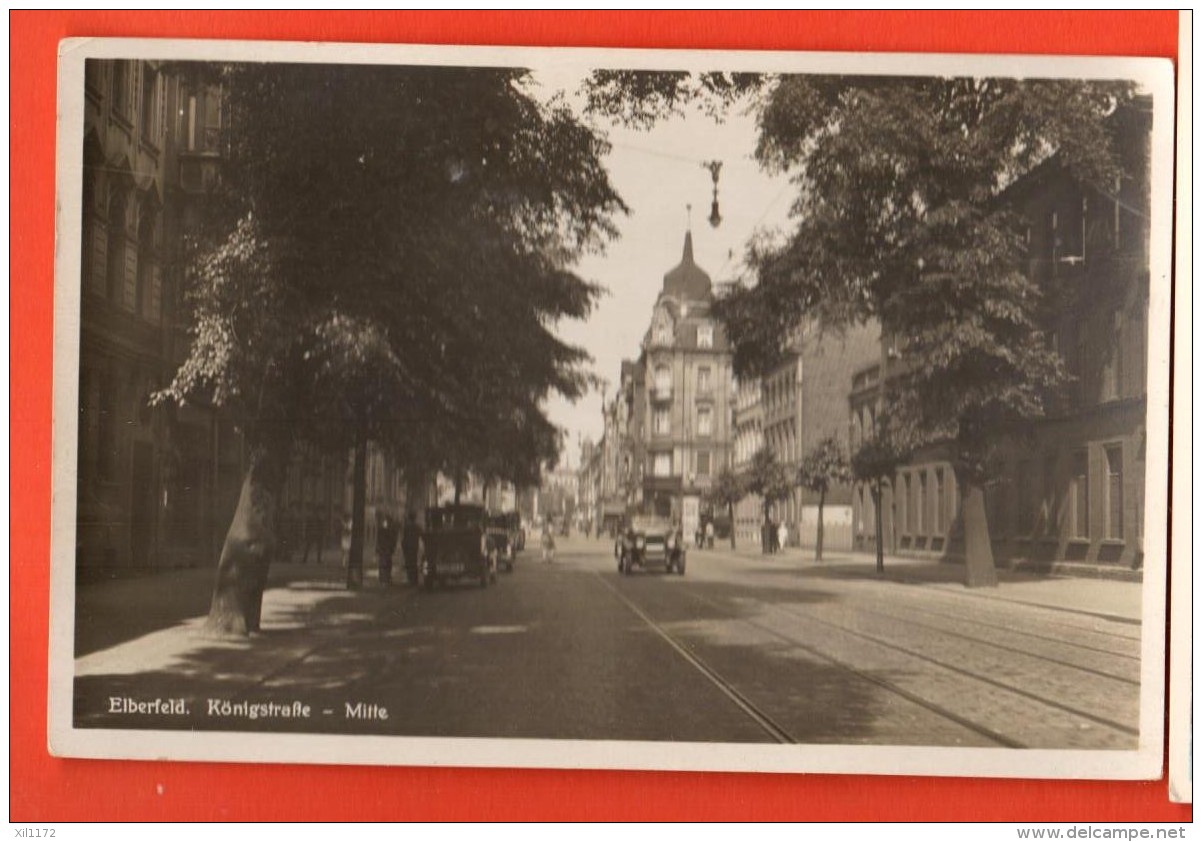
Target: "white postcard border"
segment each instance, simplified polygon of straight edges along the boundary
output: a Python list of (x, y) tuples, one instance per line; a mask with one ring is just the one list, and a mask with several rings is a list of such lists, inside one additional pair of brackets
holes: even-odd
[(885, 54), (439, 46), (128, 39), (69, 39), (60, 44), (56, 244), (55, 248), (53, 464), (48, 736), (51, 754), (70, 757), (252, 762), (658, 770), (852, 773), (1046, 778), (1153, 779), (1163, 771), (1166, 555), (1146, 552), (1143, 587), (1140, 747), (1131, 751), (1097, 751), (866, 746), (769, 745), (402, 737), (203, 732), (75, 728), (72, 721), (75, 585), (76, 475), (78, 431), (80, 229), (85, 58), (440, 65), (712, 70), (883, 75), (991, 75), (1033, 78), (1118, 78), (1140, 81), (1154, 97), (1149, 326), (1145, 547), (1167, 547), (1167, 489), (1171, 282), (1172, 278), (1173, 66), (1165, 59), (999, 55)]

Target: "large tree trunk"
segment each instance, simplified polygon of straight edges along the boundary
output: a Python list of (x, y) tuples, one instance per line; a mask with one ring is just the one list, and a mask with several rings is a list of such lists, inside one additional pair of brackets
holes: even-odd
[(819, 490), (819, 496), (817, 525), (815, 562), (822, 562), (824, 536), (823, 517), (823, 513), (825, 494), (825, 490)]
[(998, 583), (990, 539), (982, 485), (967, 478), (963, 483), (965, 491), (963, 499), (963, 512), (965, 543), (965, 562), (966, 574), (965, 583), (967, 587), (995, 587)]
[(362, 587), (364, 576), (364, 544), (366, 477), (366, 463), (367, 443), (365, 435), (361, 434), (355, 444), (352, 482), (353, 486), (351, 537), (347, 568), (347, 589), (357, 589)]
[(762, 554), (768, 554), (771, 552), (771, 537), (769, 533), (769, 517), (770, 505), (766, 497), (763, 500), (763, 514), (761, 526), (761, 532)]
[(883, 525), (882, 504), (883, 493), (881, 484), (879, 480), (870, 485), (870, 491), (874, 504), (876, 542), (876, 571), (879, 575), (884, 573)]
[(732, 551), (736, 549), (736, 541), (734, 511), (734, 504), (729, 502), (728, 503), (728, 513), (730, 525), (730, 541)]
[(250, 466), (244, 478), (238, 504), (224, 542), (217, 570), (217, 577), (209, 614), (204, 629), (208, 634), (244, 636), (259, 630), (263, 592), (266, 584), (269, 565), (276, 552), (276, 516), (286, 468), (285, 452), (260, 449), (252, 453)]

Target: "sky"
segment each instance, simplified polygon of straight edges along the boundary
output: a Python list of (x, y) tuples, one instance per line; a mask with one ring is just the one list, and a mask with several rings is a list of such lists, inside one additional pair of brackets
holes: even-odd
[[(737, 277), (748, 240), (756, 230), (783, 228), (795, 191), (786, 176), (766, 174), (753, 159), (756, 137), (754, 116), (733, 112), (720, 125), (698, 111), (641, 131), (599, 122), (613, 147), (604, 161), (614, 187), (630, 209), (629, 216), (616, 218), (619, 235), (600, 255), (588, 255), (573, 268), (584, 278), (601, 286), (605, 292), (587, 321), (563, 321), (557, 326), (560, 337), (586, 350), (593, 358), (592, 370), (607, 381), (610, 398), (619, 377), (621, 360), (637, 358), (665, 272), (679, 263), (691, 213), (695, 260), (717, 284)], [(547, 402), (550, 419), (568, 432), (560, 467), (579, 465), (579, 439), (599, 440), (603, 430), (600, 392), (592, 392), (574, 403), (555, 395)], [(722, 222), (716, 229), (708, 223), (714, 182), (703, 161), (722, 160), (718, 190)], [(535, 71), (535, 78), (547, 92), (561, 86), (573, 91), (580, 76)]]

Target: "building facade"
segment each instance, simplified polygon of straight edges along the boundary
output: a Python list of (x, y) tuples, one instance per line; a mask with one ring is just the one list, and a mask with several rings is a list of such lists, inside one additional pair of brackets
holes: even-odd
[(245, 458), (241, 438), (230, 423), (210, 409), (152, 404), (152, 395), (169, 383), (189, 347), (183, 310), (182, 244), (208, 189), (216, 182), (225, 140), (220, 90), (157, 61), (88, 61), (85, 71), (82, 207), (77, 562), (81, 574), (107, 575), (122, 570), (192, 565), (217, 555), (239, 494)]
[[(240, 495), (247, 462), (243, 439), (231, 419), (217, 408), (152, 401), (153, 395), (168, 385), (190, 349), (185, 292), (184, 240), (197, 230), (204, 202), (219, 182), (227, 147), (228, 128), (222, 89), (183, 65), (141, 60), (90, 60), (85, 67), (81, 232), (80, 361), (77, 522), (77, 568), (83, 579), (216, 563)], [(350, 499), (350, 456), (323, 455), (301, 447), (293, 456), (280, 500), (282, 558), (291, 556), (308, 516), (317, 513), (329, 548), (337, 548)], [(384, 454), (375, 449), (369, 455), (369, 513), (395, 508), (397, 479)], [(375, 517), (366, 526), (373, 541)]]
[[(795, 332), (784, 360), (764, 376), (740, 384), (735, 420), (739, 431), (735, 463), (744, 470), (759, 447), (767, 447), (793, 477), (801, 462), (818, 443), (830, 436), (838, 441), (846, 454), (850, 454), (845, 411), (847, 388), (854, 372), (879, 354), (879, 327), (874, 323), (852, 326), (840, 331), (825, 330), (815, 322), (805, 322)], [(786, 524), (790, 545), (812, 546), (816, 540), (819, 495), (796, 486), (788, 499), (775, 505), (771, 514), (774, 522)], [(836, 549), (853, 548), (852, 518), (852, 487), (848, 484), (832, 486), (823, 503), (824, 546)], [(761, 500), (751, 495), (736, 507), (737, 537), (758, 543), (763, 513)]]
[[(1086, 189), (1053, 160), (1007, 192), (1027, 220), (1027, 272), (1043, 289), (1049, 306), (1044, 328), (1071, 378), (1067, 393), (1050, 402), (1046, 417), (1010, 439), (998, 442), (993, 478), (985, 488), (987, 515), (996, 563), (1000, 565), (1071, 570), (1078, 564), (1104, 574), (1131, 575), (1142, 566), (1146, 427), (1149, 267), (1148, 240), (1150, 111), (1138, 103), (1117, 113), (1111, 122), (1126, 174), (1109, 192)], [(952, 463), (942, 449), (933, 447), (914, 455), (898, 472), (881, 498), (885, 551), (957, 559), (964, 555), (959, 489)], [(874, 433), (879, 403), (880, 363), (858, 370), (849, 396), (852, 446)], [(868, 488), (857, 486), (853, 496), (853, 526), (857, 547), (875, 547), (875, 512)]]
[(663, 516), (679, 519), (685, 534), (693, 534), (700, 521), (702, 496), (729, 460), (733, 434), (730, 411), (734, 401), (729, 344), (721, 327), (711, 315), (713, 296), (711, 278), (694, 262), (692, 234), (687, 232), (681, 262), (665, 275), (642, 346), (640, 361), (643, 375), (641, 389), (635, 389), (636, 377), (631, 377), (632, 401), (640, 405), (631, 415), (641, 414), (642, 486), (643, 506)]
[[(732, 415), (735, 436), (732, 454), (732, 468), (736, 474), (746, 474), (753, 457), (764, 445), (762, 391), (762, 384), (760, 378), (745, 378), (736, 383), (734, 408)], [(735, 522), (733, 526), (737, 542), (757, 545), (761, 542), (762, 506), (758, 497), (749, 494), (735, 506)]]

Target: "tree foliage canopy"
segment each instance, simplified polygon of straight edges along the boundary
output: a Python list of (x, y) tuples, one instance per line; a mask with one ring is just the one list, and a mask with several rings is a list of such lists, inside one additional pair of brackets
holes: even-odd
[(865, 440), (851, 456), (849, 466), (853, 478), (860, 481), (876, 483), (892, 479), (897, 468), (905, 460), (906, 454), (887, 434), (879, 434), (872, 438)]
[(728, 467), (724, 467), (716, 476), (713, 483), (705, 494), (710, 505), (726, 510), (736, 505), (746, 496), (747, 491), (744, 479)]
[(852, 477), (848, 458), (840, 441), (835, 436), (829, 436), (818, 442), (803, 458), (798, 468), (797, 479), (799, 485), (811, 491), (825, 494), (835, 485), (851, 482)]
[(757, 494), (766, 504), (786, 499), (793, 489), (793, 483), (786, 467), (779, 462), (771, 449), (763, 447), (754, 454), (743, 478), (744, 488), (750, 493)]
[(193, 331), (192, 350), (166, 394), (178, 400), (201, 399), (230, 409), (254, 444), (294, 438), (340, 448), (361, 431), (396, 450), (408, 464), (456, 470), (477, 469), (491, 478), (534, 480), (539, 462), (554, 457), (560, 439), (541, 406), (551, 392), (578, 397), (589, 384), (586, 352), (557, 338), (556, 321), (586, 317), (599, 291), (569, 271), (574, 260), (614, 236), (612, 217), (626, 210), (601, 165), (606, 143), (560, 105), (539, 103), (526, 93), (524, 70), (239, 63), (224, 68), (221, 79), (229, 115), (229, 152), (219, 193), (212, 203), (188, 279)]
[(765, 165), (791, 174), (799, 193), (792, 209), (797, 226), (779, 247), (754, 246), (749, 256), (758, 282), (739, 288), (715, 307), (735, 348), (735, 368), (741, 374), (764, 372), (781, 358), (789, 329), (807, 316), (831, 327), (880, 320), (887, 341), (902, 359), (889, 374), (898, 380), (890, 412), (895, 435), (914, 446), (933, 441), (957, 441), (961, 464), (980, 471), (989, 431), (1042, 414), (1047, 397), (1067, 380), (1060, 358), (1041, 333), (1042, 290), (1022, 272), (1025, 224), (1008, 200), (1007, 187), (1052, 159), (1088, 185), (1109, 185), (1120, 171), (1106, 120), (1133, 92), (1125, 83), (1060, 80), (785, 76), (776, 81), (762, 101), (758, 155)]

